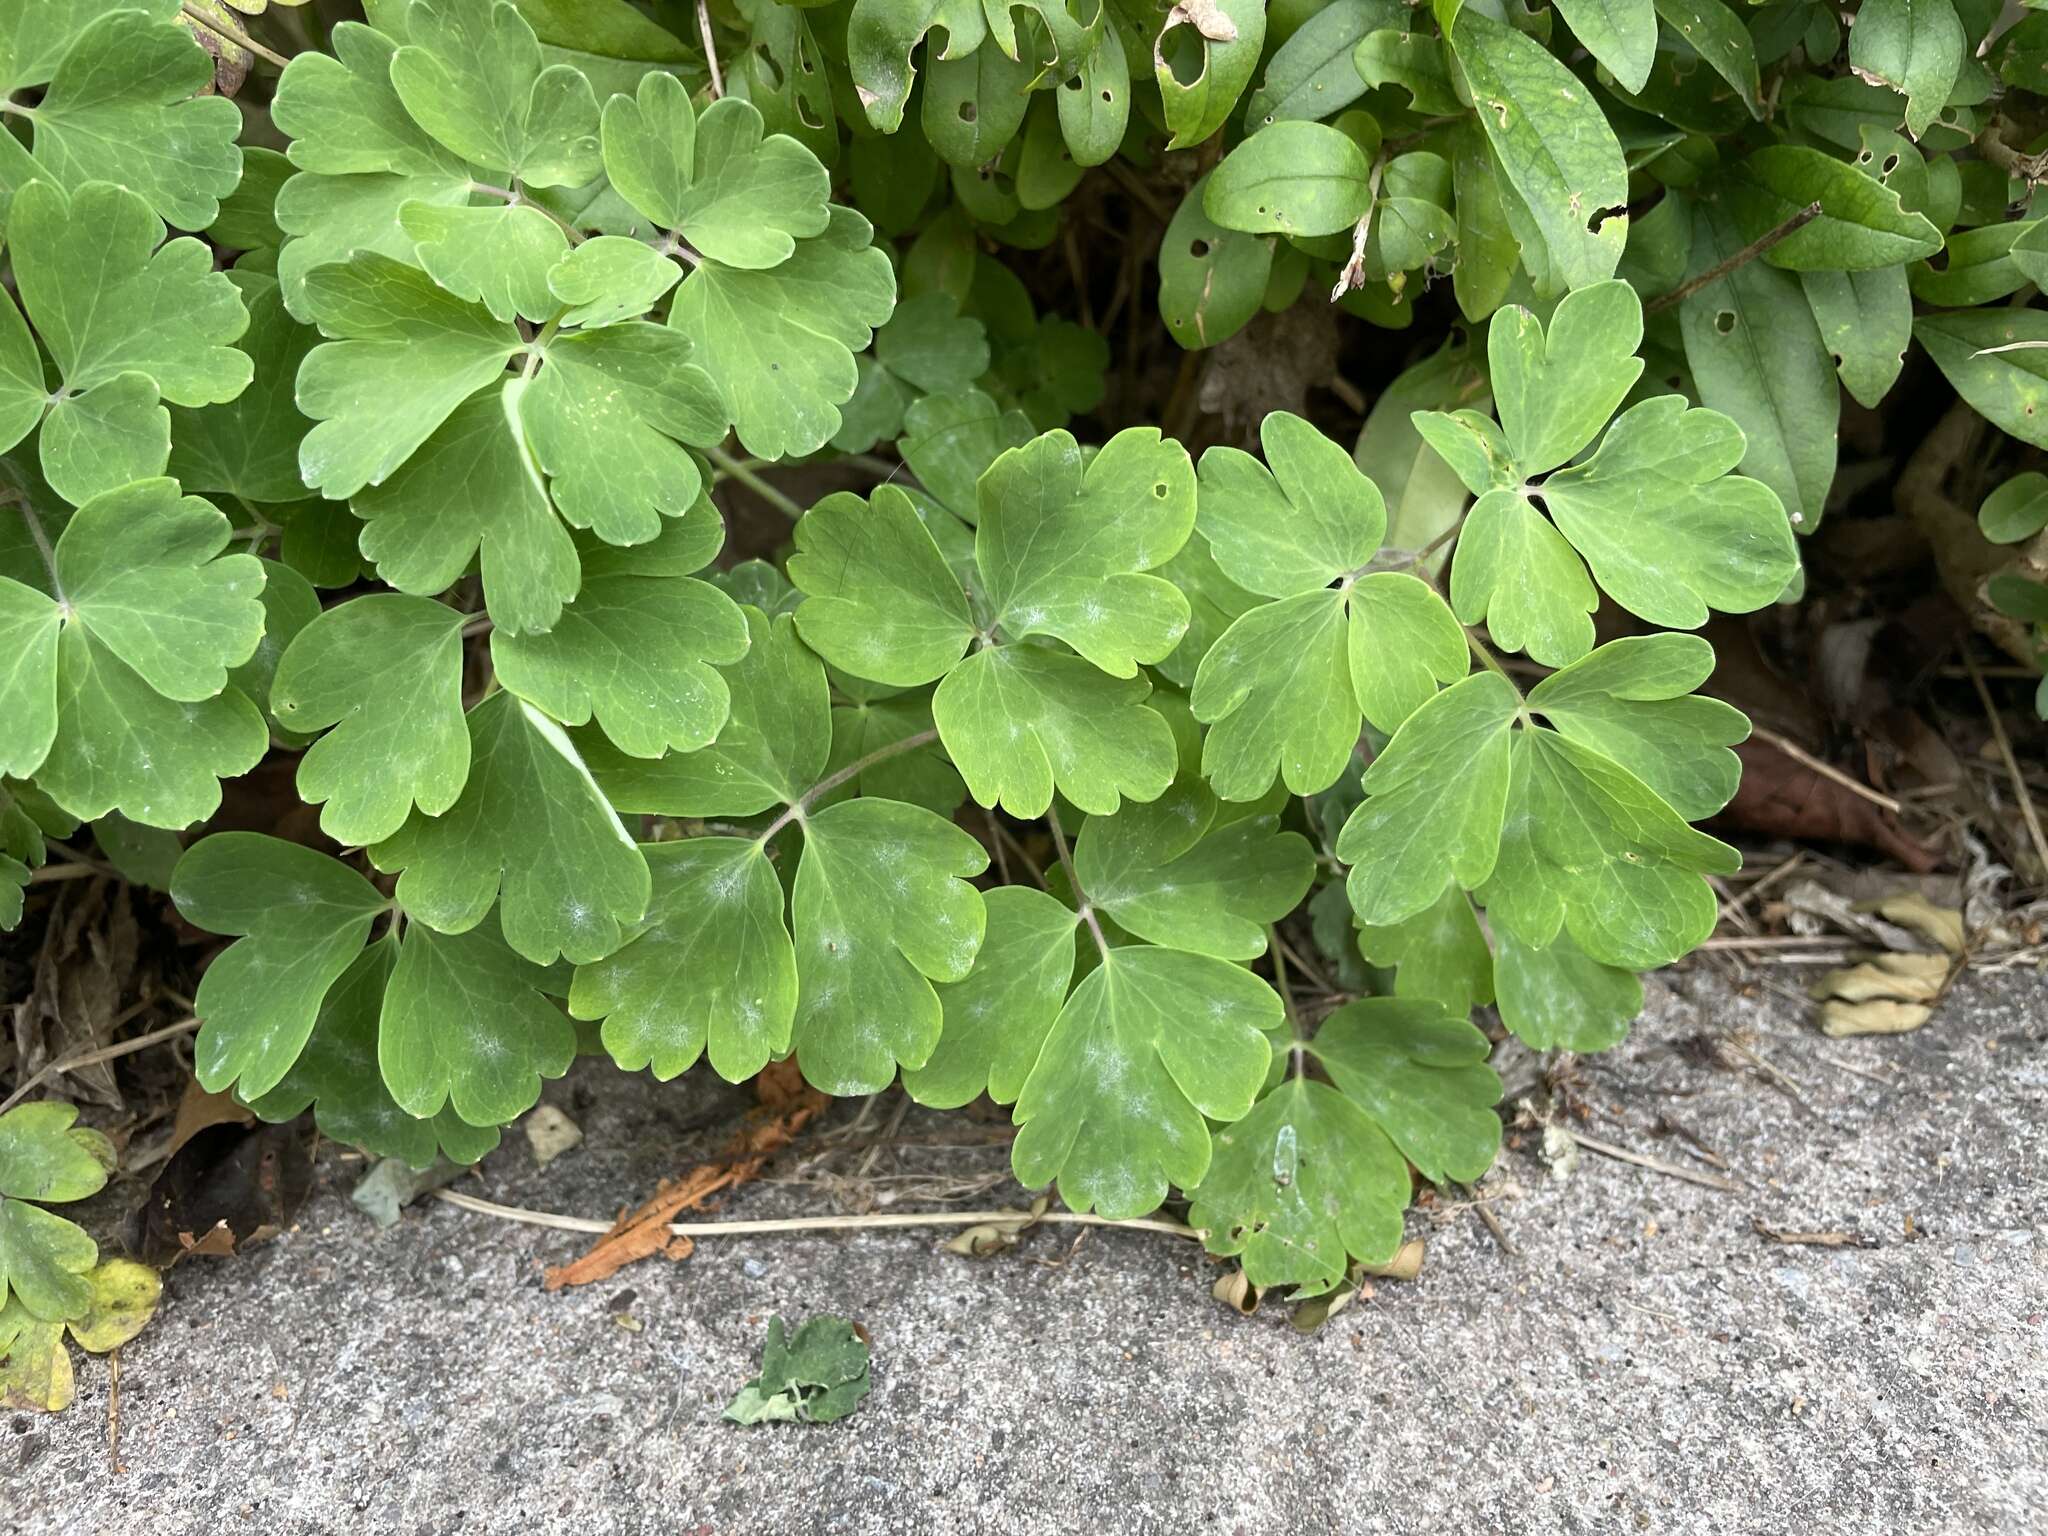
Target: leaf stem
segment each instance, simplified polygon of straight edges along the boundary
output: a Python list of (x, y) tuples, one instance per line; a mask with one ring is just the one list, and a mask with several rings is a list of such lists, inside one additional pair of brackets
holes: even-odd
[(1800, 209), (1764, 235), (1670, 292), (1648, 301), (1644, 306), (1645, 315), (1662, 312), (1732, 273), (1763, 254), (1817, 218), (1822, 210), (1821, 202), (1815, 201)]
[(824, 795), (853, 779), (877, 763), (937, 742), (939, 732), (934, 728), (929, 728), (876, 749), (820, 780), (798, 797), (756, 840), (758, 846), (764, 846), (789, 824), (803, 819), (810, 806)]
[(1086, 923), (1103, 958), (1107, 959), (1110, 952), (1103, 929), (1086, 895), (1073, 859), (1055, 806), (1049, 806), (1046, 818), (1060, 863), (1066, 871), (1076, 904), (1078, 914)]
[(26, 495), (15, 493), (7, 498), (14, 501), (23, 518), (48, 573), (57, 602), (68, 612), (70, 604), (63, 590), (53, 549), (38, 516)]
[(707, 0), (696, 0), (696, 11), (710, 78), (710, 93), (714, 100), (724, 96), (724, 85), (715, 45)]
[(208, 15), (190, 0), (181, 0), (181, 11), (191, 22), (282, 69), (291, 62), (288, 58), (275, 52), (229, 24)]
[(1305, 1041), (1300, 1029), (1300, 1016), (1288, 970), (1284, 945), (1280, 939), (1276, 925), (1268, 924), (1269, 951), (1273, 964), (1276, 987), (1281, 998), (1292, 1041), (1291, 1060), (1293, 1075), (1299, 1080), (1305, 1073), (1304, 1050)]
[(1514, 690), (1517, 700), (1517, 714), (1523, 727), (1533, 727), (1533, 720), (1528, 709), (1521, 688), (1486, 644), (1480, 640), (1474, 629), (1469, 626), (1463, 626), (1468, 645), (1475, 656), (1486, 668), (1500, 677)]
[(744, 462), (727, 453), (721, 448), (714, 447), (705, 451), (707, 456), (721, 477), (733, 480), (744, 486), (792, 521), (800, 520), (805, 510), (794, 500), (770, 484)]

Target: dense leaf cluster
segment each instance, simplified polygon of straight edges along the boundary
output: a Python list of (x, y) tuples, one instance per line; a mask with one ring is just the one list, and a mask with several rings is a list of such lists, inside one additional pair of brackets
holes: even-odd
[[(1498, 1089), (1475, 1007), (1539, 1049), (1612, 1045), (1641, 1005), (1637, 978), (1703, 940), (1735, 851), (1695, 828), (1733, 795), (1743, 716), (1697, 692), (1715, 663), (1698, 627), (1790, 596), (1833, 480), (1839, 396), (1879, 400), (1916, 337), (1964, 399), (2020, 440), (2047, 448), (2048, 319), (2006, 301), (2048, 274), (2029, 199), (2046, 160), (2006, 137), (2048, 61), (2048, 19), (2003, 27), (1989, 0), (1866, 0), (1851, 29), (1818, 0), (1567, 0), (1534, 12), (1515, 0), (852, 0), (681, 5), (621, 0), (375, 0), (295, 52), (261, 113), (207, 92), (235, 39), (169, 0), (0, 0), (0, 199), (11, 284), (0, 308), (0, 918), (12, 925), (47, 842), (90, 820), (108, 855), (144, 866), (270, 752), (288, 756), (321, 846), (236, 830), (196, 838), (169, 884), (186, 919), (232, 937), (198, 992), (200, 1081), (388, 1156), (474, 1160), (584, 1048), (667, 1079), (699, 1062), (734, 1080), (790, 1054), (820, 1089), (1014, 1105), (1016, 1174), (1080, 1208), (1137, 1217), (1177, 1191), (1254, 1282), (1323, 1291), (1396, 1246), (1413, 1180), (1473, 1180), (1496, 1152)], [(1378, 398), (1354, 452), (1293, 413), (1265, 417), (1257, 451), (1187, 448), (1149, 425), (1083, 443), (1068, 428), (1103, 402), (1109, 339), (1035, 305), (1003, 256), (1076, 241), (1064, 208), (1095, 167), (1171, 214), (1145, 296), (1183, 348), (1216, 347), (1264, 312), (1334, 302), (1333, 325), (1406, 329), (1435, 284), (1469, 326)], [(0, 1120), (0, 1274), (37, 1317), (62, 1316), (91, 1257), (6, 1181), (8, 1160), (87, 1183), (81, 1132)], [(775, 560), (732, 560), (712, 488), (799, 458), (880, 469), (802, 509)], [(1986, 535), (2024, 545), (2048, 526), (2048, 479), (2027, 473), (1985, 504)], [(2048, 626), (2047, 587), (2012, 573), (1993, 600)], [(1319, 963), (1275, 928), (1307, 908)]]

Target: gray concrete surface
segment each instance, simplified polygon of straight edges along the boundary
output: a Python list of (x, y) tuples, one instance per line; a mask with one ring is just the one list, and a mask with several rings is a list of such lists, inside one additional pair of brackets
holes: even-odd
[[(1661, 1116), (1725, 1156), (1743, 1188), (1722, 1193), (1591, 1155), (1559, 1182), (1523, 1147), (1487, 1186), (1520, 1258), (1506, 1258), (1468, 1210), (1410, 1217), (1429, 1245), (1426, 1268), (1304, 1338), (1274, 1309), (1241, 1319), (1210, 1300), (1211, 1263), (1171, 1237), (1043, 1229), (994, 1262), (953, 1259), (925, 1232), (708, 1241), (683, 1265), (656, 1260), (583, 1292), (543, 1293), (539, 1270), (576, 1252), (578, 1239), (427, 1204), (380, 1234), (345, 1201), (350, 1166), (333, 1163), (295, 1231), (243, 1261), (175, 1270), (162, 1317), (123, 1354), (118, 1476), (109, 1472), (106, 1365), (82, 1363), (78, 1405), (62, 1419), (0, 1418), (0, 1524), (13, 1531), (150, 1533), (787, 1532), (2019, 1532), (2048, 1530), (2048, 1256), (2041, 1163), (2048, 1126), (2048, 988), (2038, 974), (1972, 976), (1920, 1035), (1883, 1041), (1824, 1042), (1783, 995), (1704, 966), (1653, 982), (1651, 1012), (1624, 1050), (1582, 1066), (1588, 1132), (1676, 1162), (1689, 1160)], [(715, 1137), (734, 1100), (712, 1089), (648, 1086), (585, 1066), (551, 1092), (586, 1128), (587, 1142), (542, 1171), (515, 1137), (464, 1188), (527, 1207), (607, 1216)], [(742, 1429), (719, 1422), (719, 1407), (754, 1368), (767, 1314), (847, 1313), (874, 1335), (876, 1391), (838, 1426)], [(821, 1174), (860, 1163), (846, 1153), (798, 1183), (754, 1187), (731, 1206), (736, 1216), (837, 1209)], [(868, 1177), (947, 1172), (988, 1167), (988, 1152), (927, 1149), (877, 1157)], [(1729, 1028), (1797, 1084), (1805, 1102), (1699, 1047)], [(1785, 1229), (1855, 1231), (1871, 1248), (1783, 1247), (1760, 1238), (1752, 1219)], [(905, 1132), (963, 1130), (912, 1116)]]

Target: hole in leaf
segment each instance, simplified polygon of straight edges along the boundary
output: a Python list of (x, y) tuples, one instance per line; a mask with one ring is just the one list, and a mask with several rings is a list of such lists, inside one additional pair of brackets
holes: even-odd
[(1153, 492), (1156, 499), (1166, 499), (1168, 492), (1168, 486), (1162, 482), (1154, 485)]
[(958, 116), (961, 121), (972, 124), (976, 121), (977, 113), (976, 105), (972, 100), (960, 102), (957, 109)]
[(1078, 75), (1064, 82), (1065, 88), (1071, 90), (1078, 91), (1083, 88), (1083, 81)]
[(1723, 310), (1716, 314), (1714, 321), (1714, 327), (1719, 334), (1726, 335), (1731, 334), (1736, 326), (1736, 315), (1731, 311)]
[(1889, 176), (1896, 170), (1900, 163), (1900, 156), (1895, 153), (1888, 156), (1882, 164), (1882, 172), (1885, 176)]
[(1190, 254), (1194, 259), (1199, 260), (1205, 259), (1211, 248), (1207, 240), (1197, 239), (1191, 243)]
[(1113, 104), (1114, 100), (1114, 94), (1111, 89), (1105, 88), (1101, 93), (1101, 98), (1103, 102)]
[(765, 74), (772, 89), (778, 90), (783, 86), (784, 74), (779, 63), (765, 45), (756, 45), (754, 52)]

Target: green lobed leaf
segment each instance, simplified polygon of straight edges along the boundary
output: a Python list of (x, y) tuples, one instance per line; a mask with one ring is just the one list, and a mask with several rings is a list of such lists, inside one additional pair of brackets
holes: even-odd
[(1342, 1092), (1372, 1118), (1423, 1176), (1433, 1182), (1475, 1180), (1490, 1167), (1500, 1142), (1500, 1120), (1491, 1108), (1502, 1092), (1498, 1076), (1485, 1063), (1490, 1047), (1480, 1031), (1429, 1001), (1377, 998), (1347, 1003), (1325, 1020), (1307, 1046)]

